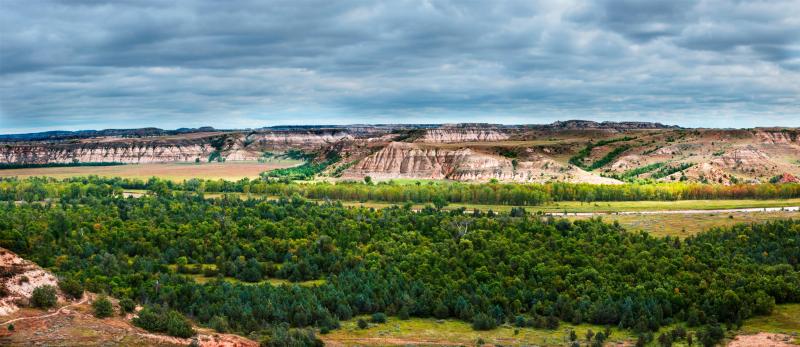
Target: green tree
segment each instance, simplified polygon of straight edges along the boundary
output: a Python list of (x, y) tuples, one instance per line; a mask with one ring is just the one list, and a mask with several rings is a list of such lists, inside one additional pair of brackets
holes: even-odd
[(37, 287), (33, 290), (30, 302), (33, 307), (41, 308), (45, 309), (53, 307), (57, 304), (56, 290), (54, 286), (46, 285)]
[(380, 312), (376, 312), (378, 313), (374, 313), (371, 318), (371, 322), (376, 323), (384, 323), (387, 321), (387, 317), (384, 313)]
[(134, 311), (136, 306), (135, 302), (129, 298), (125, 297), (121, 298), (119, 302), (121, 313), (129, 313)]
[(477, 313), (473, 319), (472, 324), (472, 328), (475, 330), (491, 330), (497, 327), (497, 323), (495, 319), (488, 315), (484, 313)]
[(62, 292), (69, 298), (76, 300), (81, 299), (83, 295), (84, 289), (83, 285), (75, 279), (71, 278), (66, 278), (66, 279), (59, 281), (58, 285)]
[(109, 317), (113, 315), (113, 308), (112, 304), (109, 299), (105, 296), (101, 296), (92, 303), (93, 313), (96, 318), (105, 318)]

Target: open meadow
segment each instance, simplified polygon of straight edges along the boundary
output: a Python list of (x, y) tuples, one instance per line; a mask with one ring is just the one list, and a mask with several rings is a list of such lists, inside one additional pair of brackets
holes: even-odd
[[(549, 329), (504, 325), (488, 331), (476, 331), (466, 322), (452, 319), (412, 318), (405, 320), (390, 316), (385, 323), (369, 323), (367, 328), (359, 328), (357, 322), (360, 319), (370, 322), (370, 316), (360, 316), (348, 321), (344, 321), (341, 328), (326, 335), (322, 335), (322, 339), (328, 344), (334, 346), (349, 346), (370, 345), (375, 346), (398, 345), (455, 345), (470, 346), (479, 344), (525, 346), (535, 345), (546, 346), (566, 345), (569, 341), (569, 332), (573, 330), (582, 342), (586, 343), (585, 338), (587, 331), (600, 332), (604, 330), (604, 326), (585, 324), (576, 325), (564, 323), (555, 329)], [(635, 337), (630, 331), (613, 329), (608, 342), (614, 344), (634, 341)]]
[(0, 170), (0, 177), (24, 177), (44, 176), (58, 178), (66, 178), (93, 175), (104, 177), (114, 177), (144, 179), (155, 177), (176, 181), (181, 181), (194, 178), (236, 180), (244, 178), (257, 178), (261, 172), (282, 168), (287, 168), (301, 164), (301, 161), (289, 159), (273, 159), (263, 163), (252, 161), (233, 161), (221, 163), (217, 162), (207, 163), (191, 163), (185, 162), (163, 163), (131, 164), (110, 166), (43, 167), (39, 168), (8, 169)]

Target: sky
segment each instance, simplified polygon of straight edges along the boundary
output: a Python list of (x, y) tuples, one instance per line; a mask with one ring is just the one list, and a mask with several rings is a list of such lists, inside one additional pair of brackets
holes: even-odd
[(536, 124), (571, 119), (652, 121), (695, 127), (800, 126), (800, 0), (740, 1), (699, 0), (641, 1), (411, 1), (338, 1), (96, 0), (0, 0), (0, 133), (155, 126), (168, 129), (183, 127), (251, 128), (293, 124), (419, 123), (480, 122), (512, 124)]

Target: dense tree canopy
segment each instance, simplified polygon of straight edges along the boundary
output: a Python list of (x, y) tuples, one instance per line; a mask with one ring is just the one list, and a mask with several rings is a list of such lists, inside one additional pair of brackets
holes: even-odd
[[(769, 313), (776, 303), (800, 302), (800, 222), (789, 220), (711, 230), (686, 239), (658, 238), (597, 220), (574, 221), (532, 216), (519, 209), (512, 214), (469, 216), (457, 211), (440, 211), (430, 207), (418, 212), (398, 207), (379, 210), (345, 207), (337, 203), (311, 203), (298, 196), (273, 200), (227, 198), (204, 199), (200, 194), (163, 192), (138, 198), (124, 198), (114, 193), (114, 186), (95, 182), (49, 183), (34, 181), (1, 182), (0, 244), (66, 277), (76, 279), (89, 290), (178, 311), (204, 325), (224, 319), (226, 329), (245, 333), (270, 329), (285, 321), (294, 327), (316, 326), (336, 330), (339, 321), (357, 314), (383, 312), (390, 315), (451, 317), (471, 322), (478, 328), (491, 328), (494, 323), (515, 323), (518, 317), (552, 327), (562, 321), (613, 325), (645, 332), (680, 320), (692, 325), (737, 322), (752, 315)], [(61, 196), (58, 202), (17, 203), (17, 190), (38, 185)], [(325, 280), (317, 285), (269, 285), (268, 278), (282, 278), (290, 281)]]

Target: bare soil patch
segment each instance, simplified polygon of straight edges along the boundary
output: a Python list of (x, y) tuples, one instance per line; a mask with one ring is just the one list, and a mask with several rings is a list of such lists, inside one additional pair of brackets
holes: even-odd
[(740, 335), (735, 337), (728, 345), (728, 347), (787, 347), (796, 346), (798, 345), (793, 343), (793, 337), (785, 334), (765, 333), (760, 333), (752, 335)]

